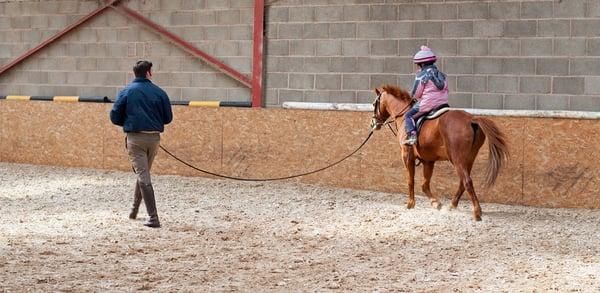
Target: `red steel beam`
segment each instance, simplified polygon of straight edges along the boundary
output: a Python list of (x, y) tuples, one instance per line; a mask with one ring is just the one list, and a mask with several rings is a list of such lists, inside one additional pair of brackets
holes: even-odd
[(252, 86), (251, 85), (252, 93), (252, 107), (261, 107), (262, 103), (263, 85), (262, 81), (263, 71), (263, 47), (264, 25), (264, 0), (255, 0), (254, 9), (253, 41), (253, 53)]
[(253, 87), (250, 78), (227, 65), (201, 50), (159, 25), (140, 14), (122, 5), (116, 6), (109, 6), (113, 8), (118, 12), (124, 14), (137, 20), (171, 41), (176, 45), (193, 55), (202, 59), (208, 64), (212, 66), (216, 69), (223, 72), (232, 78), (238, 81), (248, 87)]
[(105, 4), (104, 6), (100, 7), (86, 15), (64, 29), (38, 45), (35, 47), (29, 50), (11, 62), (0, 68), (0, 76), (4, 73), (20, 63), (29, 57), (33, 55), (76, 28), (90, 19), (94, 17), (102, 12), (109, 7), (113, 7), (114, 4), (118, 4), (119, 0), (112, 0)]
[(164, 28), (125, 6), (117, 6), (121, 0), (107, 0), (106, 4), (100, 7), (86, 15), (40, 44), (24, 53), (11, 62), (0, 68), (0, 75), (9, 70), (54, 42), (60, 38), (78, 27), (85, 22), (101, 13), (106, 9), (110, 7), (121, 13), (134, 18), (170, 40), (175, 44), (191, 54), (204, 60), (208, 64), (221, 71), (248, 87), (252, 89), (252, 103), (253, 107), (261, 107), (262, 103), (262, 78), (263, 56), (264, 8), (264, 0), (255, 0), (254, 34), (253, 39), (253, 64), (252, 79), (234, 69), (196, 47), (190, 43), (175, 35)]

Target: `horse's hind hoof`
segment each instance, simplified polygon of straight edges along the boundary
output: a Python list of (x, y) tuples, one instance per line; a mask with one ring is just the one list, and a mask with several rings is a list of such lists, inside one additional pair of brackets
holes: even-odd
[(407, 209), (411, 209), (415, 207), (415, 202), (414, 200), (410, 200), (408, 201), (407, 202)]
[(474, 216), (474, 220), (477, 221), (481, 221), (482, 220), (481, 216)]
[(441, 210), (442, 206), (443, 205), (439, 202), (435, 201), (436, 202), (431, 202), (431, 206), (436, 209), (439, 210)]

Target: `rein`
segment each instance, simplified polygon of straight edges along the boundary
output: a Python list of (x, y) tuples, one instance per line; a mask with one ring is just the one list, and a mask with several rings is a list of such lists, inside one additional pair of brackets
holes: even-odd
[(359, 151), (367, 142), (371, 137), (373, 133), (373, 129), (371, 129), (368, 135), (358, 147), (353, 151), (349, 154), (345, 156), (337, 161), (326, 166), (315, 170), (303, 173), (289, 176), (272, 178), (243, 178), (231, 176), (223, 175), (219, 174), (196, 167), (178, 157), (161, 145), (159, 146), (163, 151), (176, 160), (189, 167), (195, 170), (211, 175), (222, 178), (235, 180), (240, 181), (273, 181), (289, 179), (295, 178), (312, 174), (322, 171), (338, 164), (350, 157)]

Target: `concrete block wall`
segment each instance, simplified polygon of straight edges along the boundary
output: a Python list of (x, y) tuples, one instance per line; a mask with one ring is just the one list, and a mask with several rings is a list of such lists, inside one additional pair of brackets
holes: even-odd
[(429, 45), (440, 57), (439, 66), (450, 78), (451, 102), (452, 106), (472, 108), (600, 111), (600, 0), (485, 0), (430, 0), (426, 1), (406, 0), (373, 0), (369, 1), (347, 0), (277, 0), (268, 8), (267, 77), (267, 104), (278, 105), (286, 101), (342, 102), (371, 102), (373, 95), (371, 89), (385, 82), (393, 83), (409, 88), (413, 78), (411, 58), (421, 44)]
[[(108, 9), (0, 77), (0, 93), (19, 95), (105, 95), (112, 97), (134, 77), (130, 70), (137, 59), (153, 60), (155, 75), (153, 80), (167, 91), (172, 100), (225, 100), (246, 101), (251, 97), (249, 89), (185, 52), (134, 20), (130, 20), (112, 9)], [(124, 4), (241, 72), (250, 76), (251, 69), (253, 6), (253, 0), (127, 0)], [(0, 64), (6, 64), (98, 7), (104, 1), (90, 0), (59, 0), (47, 1), (31, 0), (17, 1), (0, 1)]]
[[(383, 83), (392, 83), (409, 88), (413, 78), (412, 56), (422, 44), (430, 45), (441, 57), (438, 65), (449, 75), (452, 106), (471, 108), (567, 110), (600, 111), (600, 1), (596, 0), (329, 0), (268, 0), (266, 9), (265, 72), (265, 104), (276, 108), (286, 101), (340, 102), (371, 102), (373, 88)], [(227, 100), (249, 100), (250, 90), (161, 38), (156, 34), (112, 10), (109, 10), (0, 77), (0, 94), (49, 95), (106, 95), (112, 97), (131, 79), (131, 66), (139, 58), (151, 59), (155, 65), (155, 82), (166, 89), (172, 99)], [(253, 0), (123, 0), (124, 4), (146, 16), (245, 74), (251, 74), (252, 51)], [(103, 0), (0, 0), (0, 64), (5, 64), (99, 6)]]

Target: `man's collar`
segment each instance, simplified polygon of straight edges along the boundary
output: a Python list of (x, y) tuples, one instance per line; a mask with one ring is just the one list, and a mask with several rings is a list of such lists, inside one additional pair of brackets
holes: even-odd
[(150, 80), (146, 78), (138, 77), (137, 77), (132, 81), (135, 82), (150, 82)]

